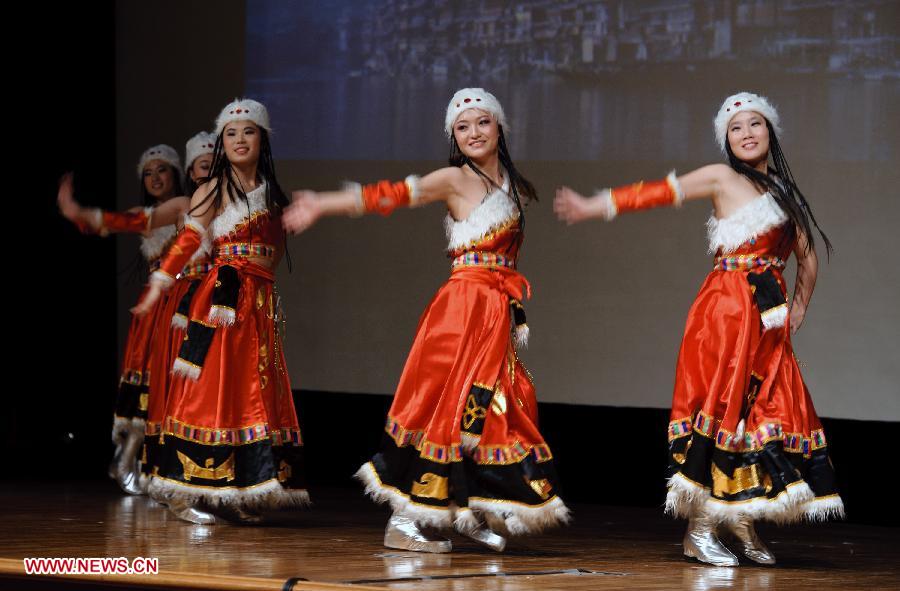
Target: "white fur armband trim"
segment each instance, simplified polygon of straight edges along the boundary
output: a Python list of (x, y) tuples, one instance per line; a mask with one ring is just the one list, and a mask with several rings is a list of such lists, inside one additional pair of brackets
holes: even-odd
[(405, 182), (408, 188), (410, 198), (409, 207), (415, 207), (419, 205), (420, 192), (419, 191), (419, 176), (415, 175), (410, 175), (405, 178)]
[(93, 208), (89, 210), (89, 216), (90, 220), (89, 222), (95, 231), (99, 233), (103, 231), (103, 211), (99, 208)]
[(150, 284), (157, 286), (164, 291), (168, 290), (176, 279), (161, 269), (153, 272), (150, 277)]
[(207, 229), (195, 218), (189, 214), (185, 213), (183, 220), (185, 229), (190, 228), (197, 232), (199, 234), (204, 235)]
[(355, 198), (355, 207), (351, 215), (353, 217), (361, 217), (365, 212), (365, 207), (362, 192), (362, 186), (360, 183), (352, 181), (343, 181), (340, 186), (340, 190), (352, 193)]
[(684, 201), (685, 197), (683, 189), (678, 179), (674, 170), (673, 170), (666, 176), (666, 180), (674, 194), (673, 206), (680, 208)]
[(607, 221), (612, 221), (616, 217), (618, 212), (612, 193), (611, 189), (602, 189), (596, 196), (604, 205), (604, 210), (602, 217)]

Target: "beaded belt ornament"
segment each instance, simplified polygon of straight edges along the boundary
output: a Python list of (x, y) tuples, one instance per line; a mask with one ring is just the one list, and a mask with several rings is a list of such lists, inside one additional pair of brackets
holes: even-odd
[(270, 245), (259, 243), (226, 243), (217, 247), (217, 257), (255, 257), (274, 258), (275, 254), (275, 248)]
[(504, 267), (515, 270), (516, 260), (496, 253), (489, 252), (469, 251), (458, 256), (451, 262), (451, 268), (454, 269), (460, 267)]
[(764, 256), (753, 254), (745, 255), (732, 255), (716, 257), (713, 270), (728, 271), (746, 271), (763, 267), (767, 268), (772, 267), (782, 269), (785, 267), (785, 261), (779, 257), (769, 256)]

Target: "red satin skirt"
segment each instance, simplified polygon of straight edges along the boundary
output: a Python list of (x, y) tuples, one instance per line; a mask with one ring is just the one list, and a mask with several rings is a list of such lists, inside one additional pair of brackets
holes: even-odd
[(357, 474), (374, 500), (387, 502), (423, 525), (468, 527), (474, 518), (472, 509), (493, 519), (495, 526), (505, 525), (509, 533), (525, 533), (567, 521), (568, 511), (557, 494), (558, 484), (551, 453), (538, 428), (537, 404), (531, 376), (517, 358), (511, 339), (510, 298), (521, 300), (528, 286), (522, 275), (507, 269), (459, 268), (439, 290), (423, 314), (388, 415), (382, 449)]
[[(150, 382), (152, 371), (151, 364), (152, 352), (156, 344), (154, 335), (164, 313), (164, 309), (167, 303), (167, 297), (162, 297), (148, 313), (142, 316), (133, 315), (126, 341), (121, 375), (115, 405), (114, 417), (117, 423), (137, 421), (142, 424), (147, 417)], [(144, 286), (138, 302), (145, 297), (148, 287)]]
[(172, 372), (172, 367), (185, 336), (185, 328), (181, 326), (173, 326), (173, 318), (182, 301), (191, 289), (196, 289), (199, 278), (191, 280), (178, 278), (164, 297), (165, 301), (155, 327), (153, 348), (149, 365), (150, 369), (149, 392), (145, 433), (145, 445), (141, 460), (142, 473), (147, 476), (151, 475), (157, 463), (157, 443), (165, 417), (166, 406), (169, 392), (183, 387), (183, 377)]
[(172, 378), (162, 422), (157, 463), (149, 492), (155, 497), (180, 496), (200, 498), (210, 505), (229, 504), (261, 509), (306, 503), (308, 498), (303, 482), (302, 441), (276, 320), (276, 298), (272, 272), (260, 266), (248, 263), (229, 266), (238, 268), (239, 292), (233, 325), (213, 326), (208, 320), (219, 273), (224, 265), (217, 265), (201, 281), (192, 299), (188, 340), (197, 328), (211, 338), (199, 375), (194, 379), (187, 377)]
[[(706, 279), (689, 312), (678, 361), (669, 430), (669, 465), (670, 485), (667, 508), (675, 514), (689, 516), (699, 507), (726, 519), (744, 515), (781, 521), (842, 515), (843, 506), (837, 493), (823, 430), (792, 349), (789, 324), (764, 331), (746, 271), (713, 271)], [(784, 294), (785, 283), (779, 270), (771, 268)]]

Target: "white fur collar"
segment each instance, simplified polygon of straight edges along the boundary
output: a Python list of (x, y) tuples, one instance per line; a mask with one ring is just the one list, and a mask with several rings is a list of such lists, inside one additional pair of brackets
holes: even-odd
[(709, 252), (714, 253), (721, 249), (723, 253), (728, 253), (733, 251), (749, 240), (758, 237), (769, 230), (786, 222), (788, 218), (771, 195), (767, 192), (739, 208), (726, 218), (716, 219), (712, 214), (707, 222), (707, 232), (709, 240)]
[(228, 235), (234, 231), (237, 226), (258, 214), (266, 211), (266, 183), (262, 182), (256, 189), (246, 193), (248, 203), (231, 201), (225, 208), (212, 222), (209, 229), (213, 239)]
[(149, 234), (141, 238), (141, 251), (144, 257), (149, 261), (155, 260), (161, 256), (165, 248), (174, 237), (176, 233), (176, 228), (174, 224), (164, 226), (151, 230)]
[(508, 194), (508, 185), (505, 181), (502, 189), (496, 189), (481, 202), (464, 220), (456, 221), (448, 214), (445, 220), (446, 233), (449, 241), (448, 250), (453, 251), (467, 246), (481, 238), (506, 222), (519, 216), (519, 212), (514, 201)]

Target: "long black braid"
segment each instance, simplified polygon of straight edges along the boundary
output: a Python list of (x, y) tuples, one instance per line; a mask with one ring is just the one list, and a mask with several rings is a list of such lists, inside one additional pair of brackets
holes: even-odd
[(728, 142), (726, 142), (726, 151), (731, 168), (748, 179), (758, 188), (765, 188), (788, 217), (791, 223), (789, 230), (782, 239), (782, 244), (793, 242), (796, 236), (797, 228), (801, 228), (807, 239), (807, 251), (814, 248), (814, 238), (811, 230), (813, 226), (817, 229), (826, 246), (826, 251), (829, 258), (834, 249), (831, 242), (819, 226), (808, 202), (798, 187), (782, 151), (775, 132), (770, 122), (766, 119), (766, 124), (769, 134), (769, 151), (772, 157), (772, 165), (767, 173), (760, 172), (735, 156)]

